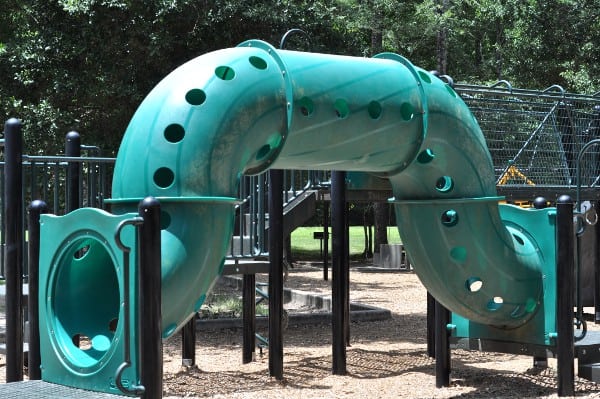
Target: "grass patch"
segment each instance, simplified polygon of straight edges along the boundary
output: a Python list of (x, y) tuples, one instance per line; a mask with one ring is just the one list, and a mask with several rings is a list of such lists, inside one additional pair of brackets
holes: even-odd
[[(199, 313), (200, 318), (205, 319), (232, 318), (238, 318), (242, 317), (243, 308), (242, 303), (242, 298), (238, 296), (232, 296), (229, 294), (213, 294), (208, 297), (206, 302), (201, 307)], [(268, 305), (265, 303), (256, 304), (256, 316), (268, 316)]]
[[(313, 238), (313, 232), (322, 232), (324, 228), (320, 227), (300, 227), (292, 232), (291, 241), (292, 255), (294, 259), (301, 260), (309, 260), (320, 259), (320, 240)], [(350, 226), (349, 231), (349, 250), (351, 259), (360, 258), (364, 252), (365, 246), (364, 230), (362, 226)], [(391, 244), (401, 243), (398, 231), (396, 227), (387, 227), (388, 242)], [(332, 242), (330, 229), (329, 250), (331, 254), (331, 248)]]

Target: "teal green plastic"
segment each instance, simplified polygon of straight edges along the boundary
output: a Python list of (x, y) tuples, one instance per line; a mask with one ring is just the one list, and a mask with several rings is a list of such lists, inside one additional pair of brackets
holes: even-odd
[(373, 190), (384, 191), (391, 191), (391, 185), (389, 181), (385, 178), (377, 176), (371, 173), (359, 172), (348, 172), (346, 175), (346, 190), (364, 190), (369, 191)]
[[(516, 229), (503, 221), (498, 211), (493, 165), (482, 134), (471, 112), (450, 86), (398, 55), (386, 53), (372, 59), (279, 50), (261, 41), (248, 41), (235, 48), (208, 53), (183, 65), (160, 82), (139, 107), (126, 132), (117, 159), (113, 183), (113, 212), (133, 212), (133, 200), (150, 195), (161, 198), (166, 222), (163, 231), (163, 336), (170, 336), (192, 316), (221, 270), (234, 216), (234, 203), (193, 200), (199, 198), (234, 198), (241, 175), (271, 168), (341, 170), (372, 173), (389, 179), (395, 199), (400, 231), (413, 263), (426, 288), (451, 310), (480, 323), (508, 329), (523, 325), (538, 312), (546, 295), (543, 278), (547, 254), (538, 252), (540, 235), (552, 234), (553, 226), (533, 231)], [(504, 303), (492, 312), (486, 305), (498, 295)]]
[(362, 58), (288, 51), (277, 51), (287, 68), (287, 73), (291, 80), (293, 89), (293, 112), (287, 140), (273, 167), (284, 169), (315, 169), (377, 172), (383, 174), (404, 169), (415, 157), (424, 138), (427, 119), (427, 107), (420, 80), (416, 79), (411, 68), (395, 60)]
[[(137, 309), (137, 273), (135, 269), (135, 229), (129, 225), (123, 228), (120, 237), (124, 245), (132, 248), (131, 257), (131, 283), (125, 288), (123, 277), (123, 255), (116, 244), (114, 236), (118, 225), (123, 221), (133, 218), (137, 214), (112, 215), (97, 209), (84, 208), (61, 217), (41, 214), (40, 283), (39, 308), (42, 379), (49, 382), (96, 391), (120, 394), (115, 384), (115, 372), (124, 360), (124, 316), (123, 311), (124, 289), (131, 291), (131, 309)], [(131, 318), (131, 366), (124, 371), (122, 379), (125, 386), (140, 384), (137, 320), (133, 311)], [(72, 339), (80, 336), (81, 346), (75, 346)]]
[[(444, 306), (471, 320), (500, 327), (514, 328), (524, 324), (535, 314), (543, 296), (542, 277), (542, 266), (544, 258), (536, 239), (515, 224), (504, 224), (498, 211), (498, 197), (476, 199), (413, 201), (395, 201), (396, 216), (405, 247), (415, 265), (415, 270), (424, 284)], [(496, 260), (497, 254), (504, 254), (500, 260)], [(500, 279), (499, 272), (503, 273)]]
[[(556, 217), (556, 208), (548, 208), (540, 210), (532, 209), (524, 209), (509, 205), (500, 205), (500, 215), (503, 221), (516, 235), (525, 232), (536, 239), (533, 244), (542, 256), (542, 271), (543, 297), (530, 321), (517, 328), (506, 329), (479, 323), (456, 314), (452, 314), (452, 322), (456, 327), (451, 334), (456, 337), (474, 337), (498, 341), (527, 343), (539, 345), (553, 346), (557, 343), (552, 337), (557, 330), (556, 319), (556, 290), (555, 237), (554, 232)], [(488, 311), (494, 312), (508, 305), (512, 308), (513, 304), (492, 299), (488, 304)], [(515, 244), (521, 245), (519, 241)]]

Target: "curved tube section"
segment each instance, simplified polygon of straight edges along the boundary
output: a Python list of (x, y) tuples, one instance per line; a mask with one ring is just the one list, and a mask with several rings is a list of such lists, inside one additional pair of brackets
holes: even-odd
[(197, 311), (222, 268), (233, 221), (235, 196), (242, 173), (258, 173), (271, 167), (286, 169), (328, 169), (371, 172), (391, 179), (401, 233), (417, 271), (425, 286), (450, 310), (482, 323), (513, 328), (526, 322), (539, 306), (542, 291), (539, 252), (533, 238), (523, 231), (510, 232), (499, 215), (491, 160), (479, 127), (464, 103), (447, 84), (395, 54), (383, 54), (371, 59), (277, 50), (262, 41), (248, 41), (237, 47), (206, 54), (188, 62), (166, 77), (145, 99), (131, 121), (118, 154), (113, 183), (113, 212), (133, 211), (140, 199), (151, 194), (160, 200), (163, 208), (163, 337), (169, 337)]

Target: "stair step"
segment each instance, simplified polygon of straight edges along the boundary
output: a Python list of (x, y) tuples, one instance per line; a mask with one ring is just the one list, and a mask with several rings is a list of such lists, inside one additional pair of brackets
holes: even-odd
[(591, 363), (587, 364), (578, 364), (578, 376), (597, 383), (600, 382), (600, 363)]

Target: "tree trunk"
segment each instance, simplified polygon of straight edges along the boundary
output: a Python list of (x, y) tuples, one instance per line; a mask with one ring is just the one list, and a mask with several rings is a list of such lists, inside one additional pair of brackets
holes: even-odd
[(436, 51), (437, 59), (437, 68), (438, 72), (442, 75), (447, 75), (447, 59), (448, 53), (447, 42), (448, 30), (445, 22), (444, 21), (444, 14), (448, 8), (448, 0), (438, 0), (437, 9), (440, 19), (441, 23), (440, 28), (437, 34), (437, 47)]
[(374, 252), (379, 253), (380, 245), (383, 244), (388, 244), (387, 230), (388, 224), (388, 218), (389, 204), (380, 202), (374, 203), (375, 235), (375, 245)]

